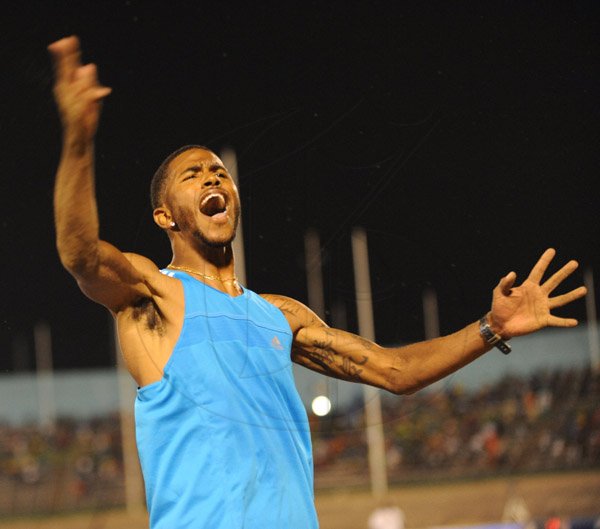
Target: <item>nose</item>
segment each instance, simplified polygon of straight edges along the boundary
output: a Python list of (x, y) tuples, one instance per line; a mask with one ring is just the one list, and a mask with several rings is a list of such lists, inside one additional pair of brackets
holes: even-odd
[(212, 173), (208, 173), (203, 182), (203, 187), (218, 187), (222, 184), (219, 178), (216, 174), (211, 172)]

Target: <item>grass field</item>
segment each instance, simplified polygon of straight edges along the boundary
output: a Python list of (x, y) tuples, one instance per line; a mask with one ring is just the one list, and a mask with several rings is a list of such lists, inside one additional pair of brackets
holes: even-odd
[[(405, 511), (407, 528), (421, 528), (444, 525), (472, 524), (501, 521), (505, 504), (512, 498), (522, 500), (534, 519), (542, 519), (552, 516), (577, 517), (600, 515), (600, 472), (571, 473), (501, 478), (454, 483), (401, 486), (392, 489), (385, 500), (375, 501), (367, 491), (334, 491), (317, 494), (316, 503), (322, 529), (366, 529), (368, 516), (372, 509), (381, 504), (395, 504)], [(0, 529), (147, 529), (147, 518), (144, 512), (128, 513), (123, 510), (75, 514), (57, 517), (0, 520)]]

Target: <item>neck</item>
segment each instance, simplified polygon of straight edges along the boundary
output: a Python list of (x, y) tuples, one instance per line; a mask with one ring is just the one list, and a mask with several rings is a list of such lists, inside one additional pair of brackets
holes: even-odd
[[(173, 248), (173, 257), (169, 266), (183, 268), (193, 276), (217, 289), (232, 295), (238, 295), (242, 290), (234, 279), (235, 277), (234, 255), (230, 244), (217, 248), (204, 245), (197, 247), (191, 247), (187, 245), (180, 247), (174, 243)], [(195, 274), (190, 271), (196, 272)]]

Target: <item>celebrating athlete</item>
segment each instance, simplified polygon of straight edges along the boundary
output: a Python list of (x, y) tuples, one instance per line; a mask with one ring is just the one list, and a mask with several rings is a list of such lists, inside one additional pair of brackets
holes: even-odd
[(232, 244), (240, 216), (240, 201), (237, 188), (222, 161), (210, 149), (197, 145), (186, 146), (168, 157), (157, 170), (151, 185), (154, 222), (170, 239), (173, 255), (171, 263), (162, 270), (144, 256), (124, 252), (100, 238), (94, 186), (94, 141), (102, 102), (112, 91), (99, 83), (95, 64), (81, 65), (78, 38), (69, 36), (50, 45), (56, 76), (54, 92), (63, 126), (63, 145), (54, 194), (57, 246), (62, 264), (71, 273), (86, 296), (108, 308), (115, 318), (126, 366), (139, 387), (135, 405), (137, 442), (144, 478), (152, 529), (195, 528), (266, 528), (306, 529), (318, 527), (313, 498), (313, 469), (307, 416), (292, 379), (291, 361), (329, 376), (365, 383), (399, 394), (414, 392), (460, 368), (496, 346), (507, 352), (509, 339), (550, 326), (573, 327), (578, 321), (553, 315), (551, 311), (585, 295), (583, 286), (561, 295), (551, 295), (578, 266), (571, 260), (547, 279), (542, 279), (556, 252), (546, 249), (523, 283), (517, 285), (514, 271), (502, 278), (493, 292), (490, 311), (479, 320), (448, 336), (397, 348), (385, 348), (348, 332), (329, 327), (306, 306), (282, 295), (257, 295), (236, 281)]

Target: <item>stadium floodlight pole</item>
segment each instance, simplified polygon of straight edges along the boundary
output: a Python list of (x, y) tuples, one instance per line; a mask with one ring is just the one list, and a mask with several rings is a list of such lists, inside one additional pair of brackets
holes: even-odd
[(56, 418), (56, 414), (52, 352), (51, 333), (50, 326), (45, 322), (38, 322), (34, 328), (34, 339), (36, 362), (36, 375), (39, 418), (40, 424), (44, 427), (51, 427), (55, 425)]
[[(242, 285), (247, 285), (246, 280), (245, 256), (244, 249), (244, 242), (241, 215), (237, 229), (237, 234), (232, 244), (232, 247), (235, 258), (235, 273), (237, 277)], [(220, 153), (220, 157), (224, 165), (228, 170), (238, 190), (240, 189), (239, 183), (237, 159), (235, 151), (230, 147), (224, 147)]]
[[(385, 448), (380, 395), (379, 390), (371, 386), (364, 385), (364, 393), (366, 428), (372, 495), (378, 498), (382, 497), (387, 493), (388, 489)], [(356, 299), (359, 329), (359, 334), (369, 340), (375, 341), (375, 334), (368, 256), (367, 238), (365, 230), (361, 228), (354, 228), (351, 235), (354, 269)]]
[(424, 323), (425, 339), (430, 340), (439, 337), (440, 333), (439, 326), (439, 314), (437, 296), (435, 290), (428, 286), (423, 293), (423, 309)]
[(30, 371), (30, 362), (28, 346), (28, 340), (22, 335), (17, 335), (13, 338), (11, 346), (13, 371), (17, 372)]
[(125, 503), (127, 512), (134, 515), (143, 508), (145, 503), (144, 486), (137, 451), (135, 436), (135, 420), (131, 411), (136, 397), (135, 384), (125, 366), (123, 355), (119, 343), (116, 326), (111, 316), (113, 332), (114, 348), (117, 365), (117, 376), (119, 403), (119, 414), (121, 434), (121, 443), (125, 492)]
[(315, 229), (309, 229), (306, 233), (304, 238), (305, 252), (305, 263), (307, 278), (307, 285), (309, 306), (321, 319), (325, 320), (325, 312), (323, 288), (322, 273), (321, 252), (319, 235)]
[(585, 299), (586, 303), (586, 311), (588, 335), (590, 355), (590, 364), (592, 371), (596, 373), (600, 372), (600, 343), (598, 329), (594, 285), (593, 273), (591, 268), (587, 268), (584, 273), (584, 284), (587, 289), (587, 294)]
[[(322, 274), (322, 268), (320, 238), (318, 233), (315, 229), (311, 228), (306, 231), (304, 238), (306, 278), (307, 283), (308, 303), (309, 307), (324, 321), (326, 320), (325, 313), (325, 307)], [(302, 376), (311, 380), (311, 386), (315, 396), (325, 395), (331, 399), (331, 386), (337, 381), (328, 377), (324, 377), (310, 371)]]

